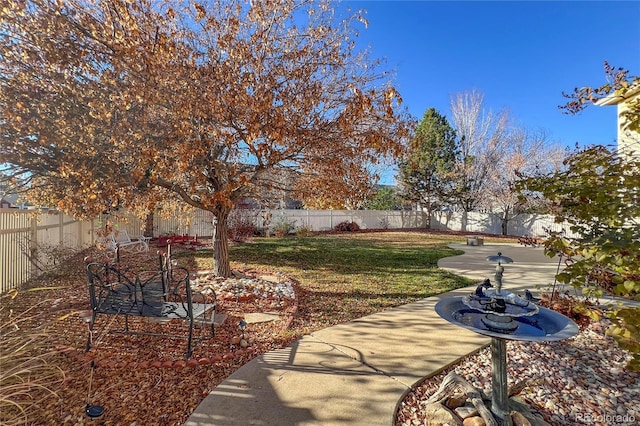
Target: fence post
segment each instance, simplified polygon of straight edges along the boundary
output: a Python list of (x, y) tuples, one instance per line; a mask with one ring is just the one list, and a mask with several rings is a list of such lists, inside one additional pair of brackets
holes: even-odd
[(84, 241), (82, 241), (84, 237), (83, 232), (82, 233), (83, 228), (82, 221), (78, 221), (77, 224), (77, 238), (75, 238), (75, 245), (74, 249), (78, 249), (79, 248), (84, 247)]
[(30, 223), (29, 238), (29, 245), (30, 267), (30, 271), (29, 276), (37, 275), (36, 260), (36, 256), (38, 256), (37, 226), (38, 218), (43, 213), (39, 212), (41, 213), (31, 215), (29, 223)]
[(64, 213), (63, 213), (59, 211), (57, 212), (58, 220), (59, 238), (59, 242), (58, 247), (63, 247), (65, 243), (64, 240)]

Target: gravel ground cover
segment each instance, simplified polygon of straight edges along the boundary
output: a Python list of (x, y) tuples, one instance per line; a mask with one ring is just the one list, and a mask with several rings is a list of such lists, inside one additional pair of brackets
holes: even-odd
[[(602, 321), (585, 325), (577, 335), (564, 341), (539, 343), (507, 341), (507, 360), (509, 387), (526, 380), (529, 384), (520, 394), (534, 412), (553, 426), (592, 425), (596, 426), (633, 425), (640, 424), (640, 372), (626, 371), (624, 367), (629, 358), (628, 354), (620, 349), (610, 337), (605, 336), (606, 322)], [(396, 418), (396, 426), (425, 425), (424, 403), (437, 389), (445, 375), (452, 370), (489, 395), (491, 388), (491, 353), (489, 347), (467, 357), (440, 373), (427, 379), (408, 394), (400, 404)]]

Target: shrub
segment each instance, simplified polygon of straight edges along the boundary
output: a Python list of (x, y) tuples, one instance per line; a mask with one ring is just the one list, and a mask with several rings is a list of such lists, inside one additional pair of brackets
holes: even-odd
[(354, 222), (346, 221), (345, 221), (336, 225), (334, 228), (336, 231), (347, 232), (355, 232), (360, 230), (360, 228), (358, 224)]
[(312, 235), (313, 231), (311, 227), (309, 226), (303, 226), (296, 229), (296, 235), (299, 236), (308, 236)]
[(389, 219), (387, 217), (383, 217), (379, 219), (380, 227), (380, 228), (385, 230), (389, 229), (390, 225)]
[(37, 244), (37, 250), (32, 250), (31, 240), (27, 237), (16, 240), (18, 246), (22, 254), (26, 256), (33, 267), (40, 273), (49, 273), (55, 275), (62, 275), (66, 272), (66, 268), (60, 268), (60, 266), (68, 263), (80, 250), (67, 244), (55, 244), (41, 243)]
[(254, 223), (254, 219), (251, 212), (245, 209), (234, 209), (231, 213), (228, 220), (228, 236), (230, 240), (237, 242), (244, 242), (248, 240), (256, 233), (257, 229)]
[[(560, 253), (573, 260), (556, 276), (558, 283), (571, 285), (584, 295), (599, 297), (606, 293), (632, 300), (640, 300), (640, 255), (640, 229), (637, 225), (640, 214), (640, 205), (637, 201), (640, 197), (640, 158), (637, 153), (611, 150), (603, 146), (594, 146), (572, 153), (565, 159), (563, 169), (553, 174), (539, 174), (519, 179), (517, 187), (521, 194), (538, 193), (554, 205), (555, 222), (567, 222), (575, 236), (571, 237), (559, 233), (550, 235), (545, 242), (545, 254), (552, 256)], [(628, 306), (608, 311), (606, 316), (613, 321), (607, 332), (623, 350), (628, 350), (632, 355), (632, 359), (627, 366), (630, 370), (640, 371), (640, 306)]]
[(250, 239), (254, 235), (255, 235), (257, 230), (254, 224), (243, 222), (238, 223), (234, 223), (233, 226), (228, 229), (228, 235), (230, 240), (237, 242), (244, 242)]
[(556, 290), (550, 294), (546, 293), (542, 293), (542, 299), (539, 304), (544, 307), (551, 309), (564, 315), (573, 320), (581, 329), (588, 325), (591, 321), (599, 319), (593, 316), (595, 305), (586, 298), (580, 298), (570, 295), (568, 291), (561, 293)]
[(272, 227), (273, 234), (277, 237), (282, 237), (287, 235), (291, 233), (295, 230), (295, 221), (289, 221), (285, 218), (280, 218)]

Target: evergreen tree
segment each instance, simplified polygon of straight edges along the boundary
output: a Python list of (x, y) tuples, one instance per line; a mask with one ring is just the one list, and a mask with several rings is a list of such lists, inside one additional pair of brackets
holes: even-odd
[(400, 208), (400, 201), (393, 187), (383, 187), (378, 189), (375, 195), (364, 204), (364, 209), (371, 210), (395, 210)]
[(433, 108), (428, 108), (417, 127), (408, 152), (399, 165), (399, 179), (402, 195), (406, 200), (419, 203), (422, 207), (427, 209), (428, 216), (427, 227), (430, 227), (431, 212), (440, 206), (447, 200), (451, 181), (448, 177), (455, 166), (456, 158), (456, 133), (445, 117)]

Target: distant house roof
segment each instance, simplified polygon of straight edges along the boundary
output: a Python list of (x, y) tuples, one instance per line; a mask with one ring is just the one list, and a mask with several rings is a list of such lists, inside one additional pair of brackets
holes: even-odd
[(19, 201), (19, 196), (16, 194), (9, 194), (5, 193), (0, 195), (0, 208), (26, 208), (24, 201)]

